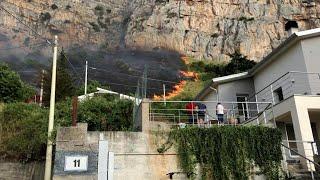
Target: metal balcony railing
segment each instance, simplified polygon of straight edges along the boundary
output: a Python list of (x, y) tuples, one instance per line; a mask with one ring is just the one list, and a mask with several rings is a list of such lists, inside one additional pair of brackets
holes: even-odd
[[(165, 101), (167, 102), (159, 101), (150, 101), (150, 111), (149, 116), (151, 121), (157, 121), (168, 122), (174, 124), (178, 124), (183, 123), (188, 125), (211, 124), (220, 124), (217, 117), (216, 110), (217, 101)], [(220, 102), (224, 107), (223, 124), (245, 124), (249, 123), (260, 124), (268, 124), (266, 123), (274, 124), (273, 110), (271, 102)], [(187, 103), (194, 103), (195, 107), (191, 109), (186, 108)], [(199, 104), (205, 105), (207, 107), (204, 109), (198, 108), (202, 105)]]
[(274, 105), (294, 95), (320, 95), (320, 73), (291, 71), (281, 76), (269, 84), (265, 87), (254, 94), (247, 98), (247, 101), (266, 102), (272, 102)]

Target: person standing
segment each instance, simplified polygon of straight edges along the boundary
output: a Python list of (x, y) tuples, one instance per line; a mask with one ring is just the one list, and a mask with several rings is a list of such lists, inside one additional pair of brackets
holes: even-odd
[(190, 102), (186, 104), (186, 107), (187, 113), (189, 117), (189, 124), (194, 124), (196, 119), (194, 118), (196, 117), (195, 114), (196, 114), (195, 110), (196, 104), (194, 102)]
[(207, 108), (205, 104), (199, 103), (197, 104), (198, 108), (198, 124), (204, 124), (205, 122), (206, 108)]
[(224, 106), (219, 102), (218, 101), (216, 108), (216, 113), (218, 121), (218, 122), (223, 124), (224, 122)]

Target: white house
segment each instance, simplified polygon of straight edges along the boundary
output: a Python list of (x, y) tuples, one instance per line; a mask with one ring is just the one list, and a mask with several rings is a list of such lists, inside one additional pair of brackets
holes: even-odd
[[(293, 150), (287, 150), (286, 160), (294, 159), (298, 157), (294, 150), (311, 160), (314, 158), (313, 154), (317, 153), (314, 142), (320, 146), (319, 140), (320, 138), (320, 28), (310, 30), (292, 33), (280, 46), (275, 49), (263, 59), (252, 69), (247, 72), (216, 78), (197, 95), (196, 99), (207, 103), (208, 110), (211, 116), (215, 116), (214, 108), (216, 104), (207, 101), (235, 102), (239, 103), (224, 103), (228, 116), (235, 116), (239, 118), (241, 123), (259, 123), (274, 124), (283, 131), (283, 142)], [(308, 162), (304, 160), (300, 160), (304, 166), (308, 166)]]

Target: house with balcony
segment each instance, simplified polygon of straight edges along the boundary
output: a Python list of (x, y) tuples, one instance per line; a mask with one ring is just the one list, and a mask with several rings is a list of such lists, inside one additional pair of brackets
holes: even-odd
[(236, 117), (241, 124), (269, 124), (281, 129), (283, 133), (283, 143), (290, 148), (283, 151), (286, 151), (284, 158), (288, 161), (296, 159), (300, 159), (302, 166), (312, 169), (307, 160), (298, 157), (298, 153), (311, 160), (314, 160), (314, 154), (317, 154), (317, 146), (320, 147), (319, 138), (320, 140), (320, 28), (305, 31), (295, 32), (295, 29), (291, 28), (287, 30), (293, 33), (281, 44), (249, 71), (241, 73), (212, 79), (211, 83), (206, 87), (197, 95), (196, 100), (207, 102), (207, 107), (209, 115), (214, 118), (215, 116), (215, 104), (210, 102), (238, 102), (236, 103), (224, 103), (227, 118)]

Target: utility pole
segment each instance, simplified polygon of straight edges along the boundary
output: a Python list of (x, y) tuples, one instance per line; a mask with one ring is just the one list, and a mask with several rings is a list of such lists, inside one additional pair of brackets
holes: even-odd
[(164, 104), (166, 107), (166, 87), (164, 83), (163, 85), (163, 98)]
[(43, 91), (44, 77), (45, 70), (42, 70), (41, 80), (40, 95), (39, 102), (40, 108), (42, 106), (43, 96)]
[(86, 61), (85, 70), (85, 90), (84, 94), (87, 95), (87, 85), (88, 71), (88, 61)]
[(57, 48), (58, 42), (58, 36), (55, 36), (54, 45), (53, 51), (54, 51), (53, 55), (52, 70), (51, 88), (50, 105), (49, 117), (48, 130), (48, 136), (46, 154), (45, 174), (44, 180), (49, 180), (51, 179), (52, 159), (52, 147), (51, 134), (53, 129), (54, 123), (54, 118), (55, 100), (56, 80), (56, 74), (57, 60), (57, 56), (58, 46)]

